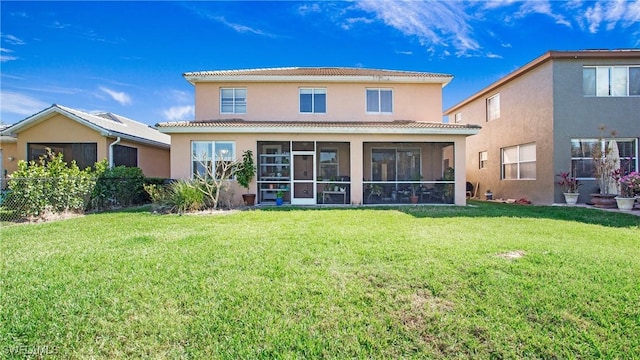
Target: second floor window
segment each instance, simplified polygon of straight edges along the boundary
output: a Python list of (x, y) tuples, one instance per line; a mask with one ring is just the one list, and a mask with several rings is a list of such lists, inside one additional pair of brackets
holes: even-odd
[(366, 109), (367, 113), (393, 113), (393, 97), (391, 89), (366, 89)]
[(247, 104), (246, 97), (247, 90), (244, 88), (221, 88), (220, 93), (220, 112), (224, 114), (227, 113), (243, 114), (246, 113), (246, 108)]
[(487, 121), (495, 120), (496, 119), (500, 118), (500, 94), (497, 94), (487, 99)]
[(326, 88), (299, 88), (300, 106), (300, 113), (326, 113)]
[(608, 96), (640, 96), (640, 66), (591, 66), (583, 68), (583, 96), (590, 96), (605, 97)]

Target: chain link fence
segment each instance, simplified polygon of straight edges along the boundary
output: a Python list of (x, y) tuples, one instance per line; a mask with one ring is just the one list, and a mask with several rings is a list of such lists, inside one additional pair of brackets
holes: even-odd
[(55, 178), (3, 178), (0, 183), (0, 222), (14, 222), (37, 221), (60, 217), (71, 214), (82, 214), (88, 211), (99, 211), (141, 204), (150, 201), (144, 190), (145, 178), (65, 177)]

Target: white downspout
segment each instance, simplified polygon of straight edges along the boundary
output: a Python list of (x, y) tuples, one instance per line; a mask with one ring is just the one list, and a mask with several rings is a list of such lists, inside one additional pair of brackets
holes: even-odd
[(116, 141), (115, 141), (109, 145), (109, 168), (113, 168), (114, 167), (113, 152), (113, 146), (118, 144), (121, 140), (121, 137), (117, 137)]

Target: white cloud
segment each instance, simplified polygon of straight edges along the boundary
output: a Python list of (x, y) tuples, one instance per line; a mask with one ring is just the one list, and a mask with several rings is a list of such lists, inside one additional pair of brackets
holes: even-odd
[(131, 97), (126, 93), (125, 92), (121, 92), (115, 91), (105, 87), (100, 87), (100, 90), (109, 95), (112, 99), (116, 101), (122, 105), (128, 105), (132, 103)]
[(183, 120), (192, 119), (194, 115), (194, 106), (190, 105), (183, 106), (174, 106), (170, 108), (163, 111), (165, 118), (169, 121), (176, 121)]
[(36, 113), (51, 105), (24, 94), (2, 91), (0, 94), (0, 111), (3, 113), (11, 113), (26, 116)]
[(298, 10), (301, 15), (306, 15), (310, 13), (316, 13), (321, 11), (319, 4), (315, 3), (310, 5), (309, 4), (305, 4), (299, 7)]
[(0, 34), (0, 38), (4, 39), (8, 44), (15, 45), (24, 45), (26, 44), (23, 40), (18, 38), (15, 36), (8, 34)]
[(621, 27), (626, 28), (634, 24), (640, 23), (640, 0), (632, 1), (616, 0), (614, 1), (597, 1), (587, 8), (584, 13), (577, 16), (577, 21), (581, 24), (585, 22), (590, 33), (597, 33), (603, 25), (608, 30), (613, 30), (619, 23)]
[(417, 37), (422, 45), (428, 47), (434, 45), (454, 47), (459, 55), (480, 49), (480, 45), (472, 36), (472, 29), (468, 22), (468, 17), (465, 13), (464, 4), (460, 2), (442, 2), (436, 1), (432, 2), (412, 1), (378, 1), (364, 0), (357, 2), (358, 7), (365, 11), (372, 12), (387, 25), (397, 29), (405, 35)]
[(10, 49), (0, 48), (0, 62), (5, 62), (18, 59), (17, 57), (10, 55), (4, 55), (6, 54), (14, 52)]

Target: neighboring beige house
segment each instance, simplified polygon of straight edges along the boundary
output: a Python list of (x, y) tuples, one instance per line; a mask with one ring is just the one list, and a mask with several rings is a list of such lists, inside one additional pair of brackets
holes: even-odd
[[(195, 121), (157, 123), (158, 130), (172, 136), (171, 177), (189, 179), (219, 161), (240, 158), (247, 149), (253, 151), (258, 170), (250, 189), (259, 204), (273, 204), (278, 192), (283, 192), (285, 203), (298, 204), (327, 204), (409, 203), (411, 197), (422, 203), (438, 203), (465, 204), (465, 138), (480, 131), (478, 125), (442, 124), (442, 89), (453, 77), (445, 74), (351, 68), (275, 68), (266, 69), (190, 72), (183, 75), (195, 88)], [(245, 190), (235, 185), (236, 203)]]
[[(107, 159), (112, 166), (122, 165), (139, 167), (147, 177), (157, 177), (168, 178), (170, 174), (170, 137), (149, 126), (121, 116), (110, 113), (91, 114), (55, 104), (1, 131), (4, 167), (10, 173), (16, 170), (17, 160), (36, 160), (46, 152), (46, 148), (50, 148), (55, 152), (63, 153), (66, 161), (75, 160), (81, 169), (94, 165), (96, 161)], [(14, 139), (14, 143), (5, 143), (5, 139)]]
[[(16, 147), (17, 139), (12, 136), (0, 135), (0, 178), (4, 178), (10, 173), (17, 169), (17, 145)], [(10, 125), (0, 125), (0, 134), (2, 134), (2, 131)]]
[[(482, 125), (482, 129), (478, 134), (467, 138), (467, 180), (480, 184), (478, 194), (491, 190), (494, 198), (515, 199), (526, 198), (537, 204), (564, 203), (562, 190), (556, 183), (558, 173), (571, 171), (583, 185), (579, 189), (581, 202), (588, 202), (591, 194), (598, 190), (593, 177), (593, 161), (591, 151), (596, 142), (606, 147), (612, 137), (610, 131), (614, 130), (625, 173), (638, 169), (638, 139), (640, 135), (640, 49), (624, 50), (550, 51), (527, 64), (445, 111), (450, 123)], [(607, 126), (603, 134), (599, 129), (600, 125)]]

